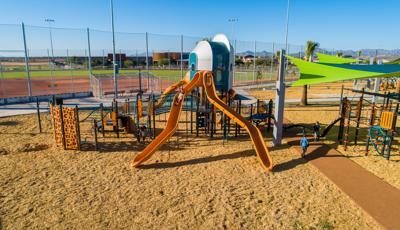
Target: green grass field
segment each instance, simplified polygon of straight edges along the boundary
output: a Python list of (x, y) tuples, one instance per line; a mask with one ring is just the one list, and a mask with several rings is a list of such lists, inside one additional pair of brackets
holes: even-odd
[[(89, 76), (89, 74), (88, 70), (57, 70), (53, 71), (47, 70), (42, 70), (40, 71), (31, 71), (31, 77), (51, 77), (49, 76), (58, 77), (83, 76)], [(180, 78), (180, 70), (151, 70), (150, 72), (155, 75), (157, 76), (161, 76), (170, 77), (179, 76)], [(6, 78), (25, 78), (26, 76), (26, 72), (24, 71), (16, 71), (14, 72), (3, 72), (1, 73), (1, 77)], [(93, 70), (93, 74), (108, 74), (112, 75), (113, 74), (113, 70)], [(122, 74), (127, 73), (136, 73), (139, 71), (137, 70), (120, 70), (121, 75)]]
[[(88, 70), (57, 70), (53, 71), (47, 70), (36, 70), (31, 72), (31, 78), (39, 78), (62, 77), (89, 77), (89, 73)], [(163, 79), (167, 79), (173, 81), (179, 81), (181, 78), (181, 74), (180, 70), (151, 70), (150, 73), (154, 75)], [(16, 71), (14, 72), (3, 72), (0, 74), (0, 78), (4, 79), (6, 78), (10, 79), (21, 78), (26, 78), (26, 71)], [(236, 72), (236, 80), (253, 80), (253, 72)], [(93, 70), (93, 74), (97, 75), (106, 74), (112, 75), (114, 70)], [(119, 70), (120, 74), (138, 73), (138, 70)], [(264, 79), (270, 79), (270, 72), (263, 72), (262, 77)], [(145, 75), (145, 70), (141, 72)]]

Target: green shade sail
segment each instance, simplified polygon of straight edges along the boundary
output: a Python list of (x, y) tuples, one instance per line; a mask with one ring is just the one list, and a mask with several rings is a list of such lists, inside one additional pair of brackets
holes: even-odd
[(400, 64), (400, 58), (399, 58), (397, 59), (396, 59), (392, 61), (385, 63), (384, 62), (385, 66), (387, 64)]
[(358, 60), (347, 58), (343, 58), (330, 55), (328, 55), (320, 53), (316, 52), (318, 53), (316, 53), (319, 59), (319, 63), (334, 64), (346, 64), (358, 62)]
[(300, 59), (289, 56), (286, 57), (297, 66), (300, 71), (300, 79), (293, 83), (292, 86), (298, 86), (315, 84), (332, 82), (356, 79), (370, 78), (385, 77), (393, 77), (400, 76), (400, 65), (364, 65), (342, 64), (328, 64), (308, 62)]

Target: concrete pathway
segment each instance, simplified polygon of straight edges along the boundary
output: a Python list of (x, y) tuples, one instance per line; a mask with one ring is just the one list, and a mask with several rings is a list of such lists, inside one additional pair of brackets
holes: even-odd
[[(368, 171), (336, 150), (324, 144), (311, 144), (307, 152), (305, 159), (318, 169), (361, 207), (366, 212), (385, 228), (390, 229), (400, 229), (400, 190), (394, 187)], [(300, 156), (301, 150), (299, 143), (299, 137), (293, 136), (288, 138), (289, 145), (292, 145), (291, 150)], [(277, 170), (284, 168), (286, 167), (282, 165), (278, 165)]]

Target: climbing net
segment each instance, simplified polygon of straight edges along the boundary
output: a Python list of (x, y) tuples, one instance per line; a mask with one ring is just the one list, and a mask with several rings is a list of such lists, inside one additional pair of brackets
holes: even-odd
[(384, 156), (384, 151), (383, 153), (384, 147), (389, 145), (389, 139), (387, 136), (387, 132), (384, 131), (386, 130), (379, 126), (371, 126), (368, 131), (368, 134), (370, 138), (372, 144), (379, 155)]

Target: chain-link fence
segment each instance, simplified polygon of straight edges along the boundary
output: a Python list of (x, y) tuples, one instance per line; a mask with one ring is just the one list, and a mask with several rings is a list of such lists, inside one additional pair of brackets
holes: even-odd
[[(89, 29), (56, 28), (51, 24), (46, 27), (22, 25), (10, 25), (0, 24), (0, 98), (7, 98), (84, 92), (92, 92), (97, 95), (101, 84), (103, 94), (113, 90), (114, 79), (112, 37), (112, 32)], [(140, 85), (144, 90), (160, 92), (173, 82), (179, 81), (188, 70), (188, 60), (189, 54), (200, 40), (210, 38), (204, 37), (193, 37), (181, 35), (162, 35), (150, 33), (130, 33), (116, 32), (115, 37), (116, 43), (115, 54), (116, 64), (118, 68), (117, 85), (120, 93), (136, 92)], [(235, 52), (234, 86), (249, 85), (257, 84), (262, 85), (274, 82), (278, 75), (278, 50), (287, 48), (284, 44), (256, 41), (246, 41), (232, 40)], [(302, 58), (305, 52), (305, 47), (289, 44), (287, 54)], [(288, 64), (286, 80), (290, 81), (298, 78), (298, 72), (295, 66)], [(319, 49), (320, 53), (339, 54), (333, 49)], [(370, 52), (362, 55), (372, 55)], [(375, 56), (379, 56), (378, 50)], [(346, 52), (340, 55), (348, 55)]]

